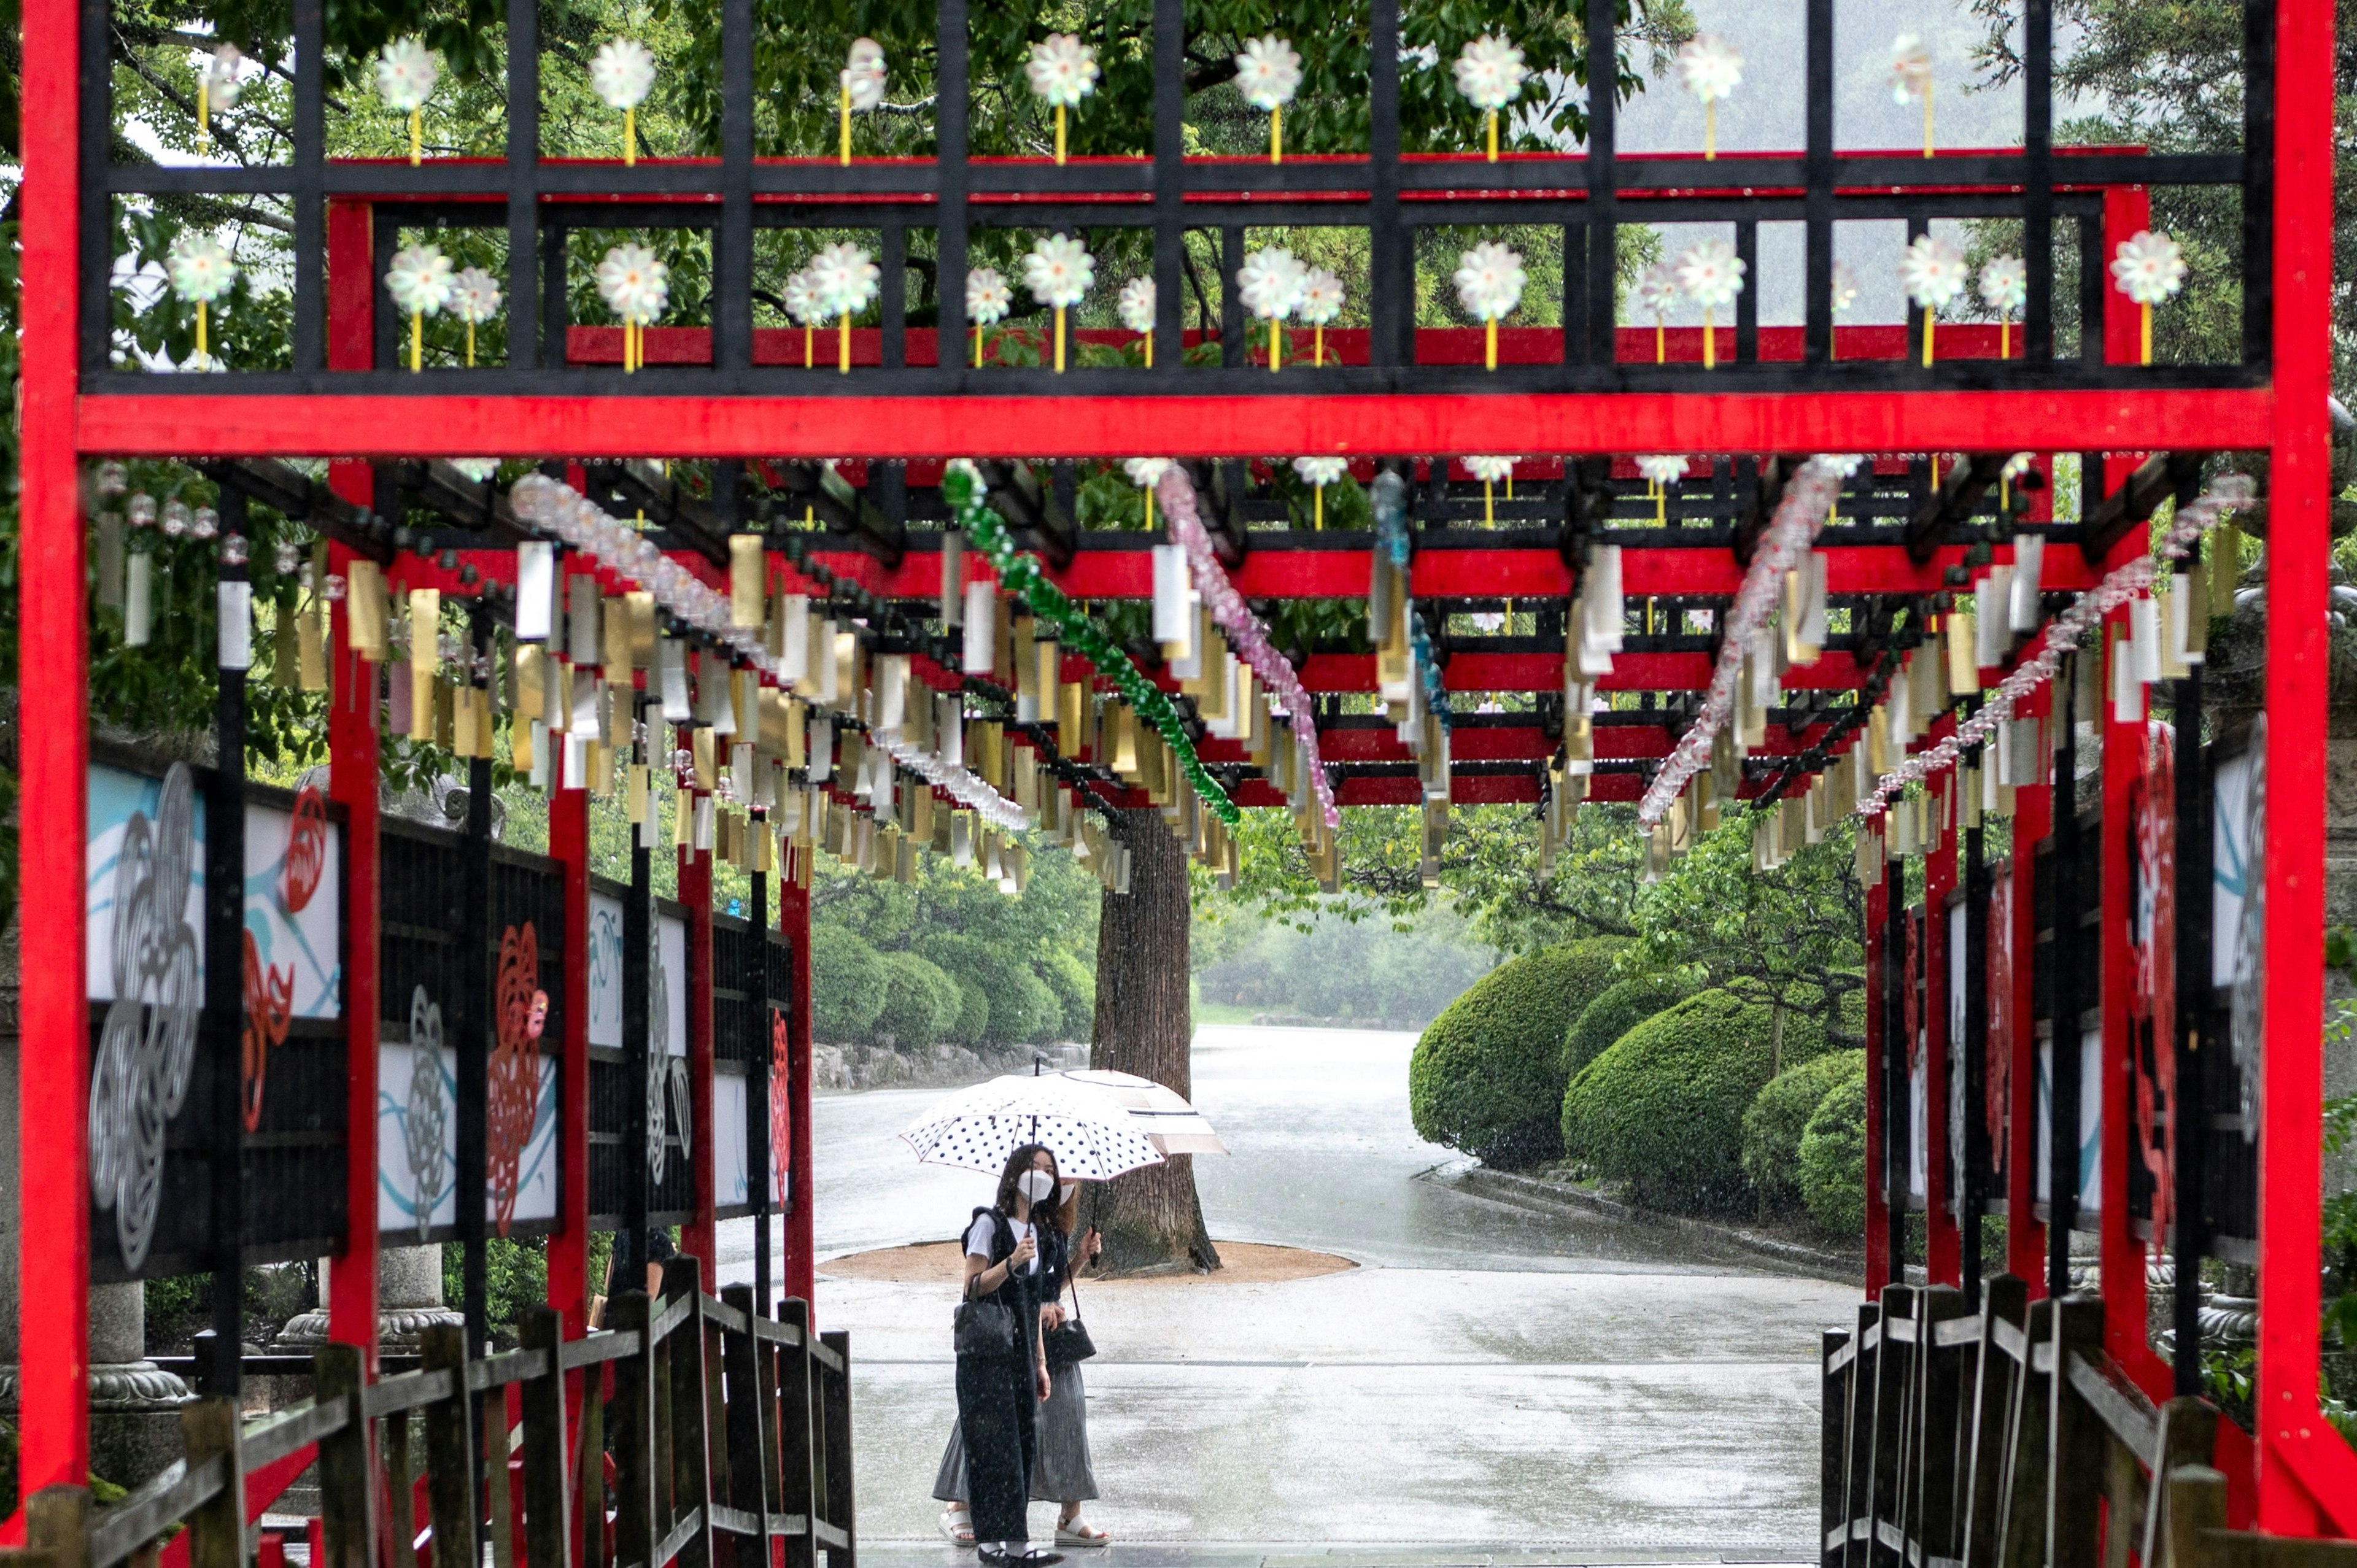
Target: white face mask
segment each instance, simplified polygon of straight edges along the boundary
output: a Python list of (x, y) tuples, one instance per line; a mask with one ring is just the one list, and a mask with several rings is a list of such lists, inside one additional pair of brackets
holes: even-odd
[(1034, 1203), (1043, 1202), (1055, 1188), (1055, 1179), (1049, 1172), (1035, 1169), (1022, 1174), (1018, 1179), (1018, 1189), (1024, 1197)]
[(1060, 1188), (1059, 1204), (1069, 1204), (1077, 1191), (1078, 1183), (1073, 1181), (1063, 1182)]

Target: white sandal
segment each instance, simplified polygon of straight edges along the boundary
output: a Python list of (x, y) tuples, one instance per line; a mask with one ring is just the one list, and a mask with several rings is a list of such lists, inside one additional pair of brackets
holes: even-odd
[(975, 1543), (971, 1511), (961, 1509), (944, 1509), (940, 1518), (940, 1528), (943, 1535), (952, 1545), (962, 1548), (972, 1548)]
[(1056, 1528), (1055, 1544), (1060, 1547), (1095, 1548), (1107, 1546), (1111, 1540), (1109, 1533), (1091, 1526), (1076, 1515), (1068, 1524), (1060, 1520)]

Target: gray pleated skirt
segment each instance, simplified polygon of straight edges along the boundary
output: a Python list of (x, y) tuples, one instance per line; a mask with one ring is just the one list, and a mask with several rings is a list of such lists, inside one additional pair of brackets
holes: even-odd
[[(1049, 1399), (1035, 1412), (1036, 1450), (1030, 1489), (1032, 1500), (1066, 1504), (1090, 1501), (1100, 1496), (1092, 1468), (1086, 1425), (1084, 1380), (1079, 1365), (1055, 1372)], [(962, 1428), (954, 1423), (940, 1467), (932, 1496), (941, 1501), (969, 1501)]]

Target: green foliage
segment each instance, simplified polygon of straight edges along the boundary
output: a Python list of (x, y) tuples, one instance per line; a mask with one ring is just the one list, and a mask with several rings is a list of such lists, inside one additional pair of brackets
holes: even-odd
[(1485, 976), (1446, 1009), (1422, 1035), (1413, 1053), (1410, 1069), (1411, 1112), (1419, 1136), (1467, 1151), (1492, 1165), (1516, 1166), (1554, 1158), (1560, 1151), (1557, 1109), (1562, 1100), (1561, 1046), (1571, 1018), (1610, 983), (1614, 959), (1621, 943), (1592, 940), (1540, 950), (1505, 963)]
[(884, 1006), (887, 972), (881, 957), (869, 943), (849, 930), (831, 925), (813, 927), (811, 947), (813, 1026), (817, 1038), (830, 1042), (864, 1041)]
[[(486, 1323), (495, 1345), (504, 1348), (515, 1346), (521, 1316), (526, 1309), (547, 1304), (548, 1283), (544, 1238), (506, 1239), (492, 1237), (485, 1240)], [(464, 1302), (464, 1246), (450, 1243), (441, 1248), (445, 1302), (455, 1305)], [(593, 1293), (600, 1283), (593, 1280)]]
[(901, 1049), (923, 1049), (940, 1041), (959, 1018), (963, 998), (957, 983), (933, 963), (911, 951), (894, 951), (878, 956), (885, 980), (883, 1002), (872, 1027), (878, 1037), (888, 1036)]
[(1577, 1015), (1566, 1036), (1562, 1066), (1566, 1082), (1636, 1025), (1695, 994), (1695, 986), (1677, 972), (1636, 975), (1614, 982)]
[(952, 976), (959, 993), (960, 1004), (956, 1017), (945, 1031), (945, 1036), (952, 1045), (972, 1046), (981, 1043), (987, 1034), (990, 1018), (990, 1003), (987, 992), (977, 983)]
[(1867, 1197), (1866, 1127), (1867, 1084), (1862, 1067), (1857, 1074), (1835, 1083), (1810, 1115), (1798, 1145), (1798, 1187), (1802, 1201), (1813, 1220), (1825, 1232), (1845, 1239), (1864, 1235)]
[(1039, 976), (1056, 996), (1060, 1008), (1060, 1037), (1076, 1040), (1088, 1040), (1092, 1035), (1097, 981), (1092, 968), (1069, 950), (1056, 950), (1045, 954), (1037, 966)]
[(1763, 1207), (1781, 1208), (1793, 1206), (1800, 1200), (1799, 1159), (1801, 1141), (1816, 1109), (1837, 1085), (1865, 1076), (1865, 1054), (1862, 1050), (1835, 1050), (1778, 1073), (1760, 1092), (1743, 1116), (1741, 1158), (1743, 1170)]
[[(1747, 1190), (1740, 1162), (1743, 1114), (1770, 1078), (1777, 1049), (1773, 1012), (1725, 989), (1697, 995), (1641, 1023), (1611, 1045), (1570, 1082), (1561, 1102), (1562, 1145), (1608, 1181), (1626, 1183), (1637, 1200), (1664, 1209), (1724, 1211), (1736, 1208)], [(1785, 1060), (1804, 1060), (1823, 1051), (1823, 1029), (1803, 1015), (1786, 1014), (1781, 1050)]]
[(1220, 930), (1220, 938), (1199, 965), (1201, 1000), (1211, 1004), (1317, 1018), (1377, 1019), (1396, 1027), (1422, 1027), (1493, 965), (1495, 954), (1475, 940), (1463, 915), (1443, 904), (1408, 919), (1372, 918), (1338, 900), (1289, 919), (1258, 918), (1242, 910), (1216, 922), (1198, 921), (1198, 929)]
[(1057, 996), (1023, 958), (979, 937), (943, 932), (920, 938), (915, 949), (963, 984), (976, 986), (988, 999), (987, 1022), (982, 1037), (987, 1044), (1005, 1045), (1043, 1043), (1055, 1037), (1063, 1021), (1063, 1008)]

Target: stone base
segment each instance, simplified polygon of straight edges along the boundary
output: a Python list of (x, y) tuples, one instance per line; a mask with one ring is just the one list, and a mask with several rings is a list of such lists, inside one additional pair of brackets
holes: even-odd
[[(439, 1305), (382, 1308), (378, 1318), (379, 1351), (387, 1354), (416, 1354), (420, 1348), (425, 1329), (438, 1325), (464, 1326), (463, 1313)], [(284, 1354), (312, 1353), (328, 1343), (328, 1313), (319, 1310), (300, 1314), (285, 1324), (273, 1342), (273, 1352)]]

